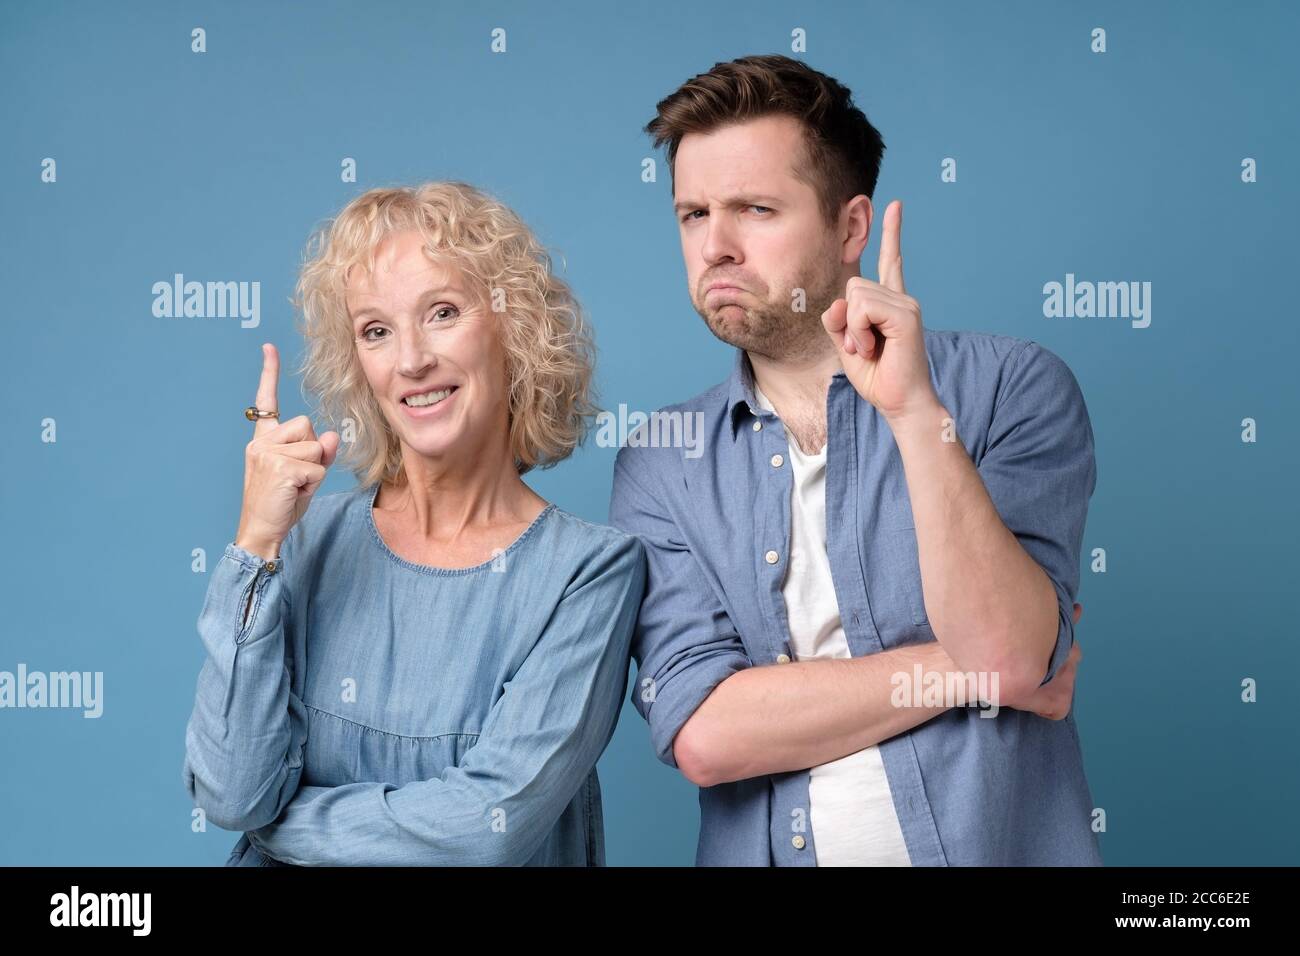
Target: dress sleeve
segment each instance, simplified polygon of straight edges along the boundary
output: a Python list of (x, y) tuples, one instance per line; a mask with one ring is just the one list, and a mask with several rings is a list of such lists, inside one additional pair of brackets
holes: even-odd
[(307, 729), (307, 710), (293, 690), (287, 641), (290, 600), (286, 572), (292, 565), (296, 526), (287, 537), (276, 560), (269, 562), (231, 542), (213, 570), (197, 628), (207, 653), (198, 678), (194, 707), (187, 728), (183, 778), (187, 791), (209, 821), (224, 829), (239, 831), (255, 828), (275, 819), (300, 783)]
[(252, 844), (279, 861), (299, 865), (520, 865), (530, 860), (592, 770), (613, 734), (627, 680), (630, 637), (644, 585), (645, 553), (635, 537), (620, 535), (589, 556), (570, 581), (531, 651), (508, 682), (490, 711), (477, 740), (457, 766), (447, 768), (439, 777), (398, 786), (385, 782), (361, 782), (332, 787), (302, 786), (278, 819), (248, 834)]

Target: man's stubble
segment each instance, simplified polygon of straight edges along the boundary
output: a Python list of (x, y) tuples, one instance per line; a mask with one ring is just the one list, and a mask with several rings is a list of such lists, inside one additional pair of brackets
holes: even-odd
[[(823, 356), (832, 344), (821, 322), (822, 313), (845, 292), (839, 272), (840, 266), (830, 249), (812, 255), (791, 273), (790, 278), (754, 291), (746, 298), (759, 300), (756, 304), (729, 303), (720, 307), (707, 305), (704, 294), (694, 301), (694, 306), (712, 333), (723, 342), (775, 361), (803, 362)], [(795, 289), (804, 289), (804, 311), (796, 311)], [(707, 282), (726, 278), (724, 274), (707, 278)]]

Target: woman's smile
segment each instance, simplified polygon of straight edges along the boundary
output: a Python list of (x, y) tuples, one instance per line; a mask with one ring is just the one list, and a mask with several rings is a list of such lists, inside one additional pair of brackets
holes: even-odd
[(426, 404), (408, 404), (407, 399), (397, 402), (404, 414), (415, 420), (423, 420), (446, 414), (446, 409), (455, 399), (459, 391), (459, 386), (451, 386), (449, 390), (435, 391), (415, 396), (409, 396), (416, 402), (421, 402)]

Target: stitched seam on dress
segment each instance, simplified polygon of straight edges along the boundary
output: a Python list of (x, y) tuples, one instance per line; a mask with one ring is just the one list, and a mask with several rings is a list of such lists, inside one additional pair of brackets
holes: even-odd
[[(253, 570), (253, 575), (248, 584), (241, 588), (236, 615), (237, 627), (235, 644), (240, 645), (252, 634), (256, 621), (257, 613), (260, 601), (256, 588), (257, 584), (257, 571)], [(247, 621), (242, 620), (245, 612), (247, 608)]]
[(391, 561), (409, 570), (433, 576), (461, 576), (489, 571), (501, 560), (509, 557), (531, 537), (535, 529), (541, 526), (551, 515), (560, 509), (553, 503), (548, 503), (523, 532), (499, 554), (477, 565), (465, 568), (443, 568), (411, 562), (396, 554), (384, 541), (375, 523), (372, 509), (380, 488), (376, 487), (373, 498), (365, 494), (360, 494), (365, 510), (363, 519), (373, 540)]
[(342, 722), (350, 724), (368, 732), (405, 739), (416, 740), (434, 740), (449, 737), (480, 737), (479, 732), (449, 732), (432, 735), (406, 735), (368, 726), (359, 722), (325, 710), (304, 702), (304, 706), (311, 710), (323, 715), (332, 717)]
[(595, 826), (591, 818), (591, 775), (589, 774), (582, 786), (582, 838), (586, 844), (586, 865), (591, 866), (591, 845), (593, 841), (591, 837), (591, 827)]

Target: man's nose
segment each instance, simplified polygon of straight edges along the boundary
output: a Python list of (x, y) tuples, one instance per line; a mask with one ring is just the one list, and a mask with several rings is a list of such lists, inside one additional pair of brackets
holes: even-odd
[(710, 218), (701, 252), (705, 260), (711, 265), (727, 260), (739, 263), (744, 261), (743, 251), (737, 235), (730, 225), (720, 217)]

